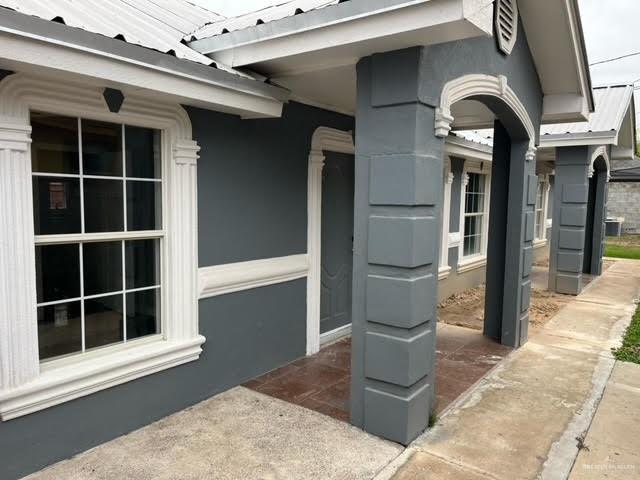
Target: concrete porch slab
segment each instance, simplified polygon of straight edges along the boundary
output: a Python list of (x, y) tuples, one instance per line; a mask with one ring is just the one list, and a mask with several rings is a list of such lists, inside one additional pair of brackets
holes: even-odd
[(218, 480), (317, 479), (370, 479), (402, 451), (400, 446), (380, 439), (332, 418), (242, 387), (237, 387), (178, 413), (29, 476), (28, 480), (105, 480), (132, 478), (137, 480), (214, 479)]

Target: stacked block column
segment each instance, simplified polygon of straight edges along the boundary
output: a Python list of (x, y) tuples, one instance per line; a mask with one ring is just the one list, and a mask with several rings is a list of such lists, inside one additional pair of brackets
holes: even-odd
[(582, 291), (582, 277), (589, 188), (588, 177), (589, 163), (588, 146), (557, 148), (555, 171), (554, 206), (550, 256), (549, 279), (549, 290), (560, 293), (576, 295)]
[(427, 427), (434, 391), (436, 308), (442, 190), (443, 140), (434, 136), (435, 109), (418, 101), (419, 71), (419, 48), (366, 57), (358, 65), (358, 103), (357, 107), (355, 225), (353, 298), (352, 422), (369, 432), (406, 445)]

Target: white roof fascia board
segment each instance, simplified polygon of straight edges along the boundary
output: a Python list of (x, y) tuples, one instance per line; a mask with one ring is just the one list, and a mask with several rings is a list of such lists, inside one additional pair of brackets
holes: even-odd
[[(539, 72), (547, 71), (558, 68), (556, 53), (549, 43), (554, 34), (557, 38), (555, 41), (570, 45), (574, 56), (570, 59), (575, 75), (575, 85), (576, 91), (569, 92), (544, 91), (542, 118), (542, 124), (580, 122), (588, 120), (589, 113), (594, 111), (594, 102), (591, 87), (591, 81), (577, 0), (519, 0), (519, 7), (532, 53)], [(564, 13), (566, 22), (563, 28), (550, 31), (548, 20), (548, 13), (546, 5), (552, 2), (560, 1), (559, 6)], [(543, 81), (543, 91), (545, 86)]]
[(562, 147), (588, 145), (617, 145), (618, 141), (618, 133), (613, 131), (611, 132), (597, 132), (575, 133), (560, 135), (544, 135), (540, 137), (540, 148)]
[[(251, 28), (191, 42), (189, 46), (213, 59), (231, 66), (243, 66), (296, 55), (350, 45), (408, 32), (430, 29), (438, 30), (435, 38), (428, 43), (435, 43), (492, 34), (493, 2), (489, 0), (414, 0), (388, 6), (388, 2), (372, 0), (352, 0), (345, 3), (268, 23)], [(362, 8), (362, 4), (368, 5), (367, 11), (352, 15), (338, 16), (340, 9)], [(369, 4), (376, 2), (382, 6), (377, 9)], [(328, 14), (335, 15), (332, 19), (327, 18)], [(305, 16), (304, 24), (300, 19)]]
[[(127, 91), (135, 91), (139, 94), (151, 94), (173, 99), (182, 103), (250, 117), (276, 117), (281, 115), (283, 102), (288, 100), (288, 94), (286, 90), (230, 74), (213, 68), (173, 58), (163, 54), (98, 35), (74, 29), (43, 20), (27, 17), (30, 22), (44, 22), (50, 28), (74, 30), (74, 35), (91, 36), (95, 42), (90, 46), (12, 28), (6, 25), (4, 21), (10, 15), (23, 15), (4, 11), (0, 21), (0, 65), (4, 68), (18, 70), (46, 70), (58, 75), (70, 74)], [(115, 48), (110, 51), (95, 48), (95, 44), (113, 42)], [(130, 49), (135, 49), (135, 53), (143, 60), (131, 54)], [(115, 53), (127, 49), (127, 54)], [(157, 61), (149, 62), (150, 57)]]
[(485, 162), (491, 162), (493, 157), (492, 152), (493, 151), (492, 147), (474, 142), (450, 135), (446, 138), (445, 145), (445, 154), (451, 156), (460, 157), (466, 159), (473, 159)]

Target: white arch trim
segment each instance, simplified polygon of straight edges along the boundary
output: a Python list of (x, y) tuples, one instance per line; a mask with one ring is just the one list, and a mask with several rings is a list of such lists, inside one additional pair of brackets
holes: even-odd
[(527, 154), (528, 158), (535, 155), (535, 128), (527, 111), (523, 104), (508, 84), (507, 77), (503, 75), (495, 76), (483, 74), (468, 74), (450, 81), (445, 84), (441, 93), (440, 104), (435, 113), (435, 136), (446, 138), (451, 130), (451, 126), (454, 120), (451, 110), (452, 105), (467, 98), (477, 96), (491, 96), (499, 98), (507, 104), (517, 116), (526, 130), (529, 137), (529, 150)]
[(606, 165), (607, 181), (609, 181), (610, 177), (610, 160), (607, 146), (600, 146), (592, 149), (590, 160), (589, 171), (588, 177), (591, 178), (595, 172), (594, 165), (598, 158), (602, 157)]
[[(5, 296), (0, 304), (0, 418), (6, 420), (33, 412), (159, 371), (197, 359), (205, 339), (199, 335), (197, 293), (197, 162), (199, 147), (193, 139), (190, 118), (181, 106), (128, 95), (118, 113), (110, 112), (104, 99), (102, 87), (64, 82), (23, 74), (12, 74), (0, 83), (0, 203), (5, 211), (0, 222), (0, 265), (0, 290)], [(38, 353), (38, 331), (36, 305), (35, 238), (33, 223), (30, 114), (32, 110), (158, 129), (162, 130), (163, 206), (163, 227), (166, 232), (162, 274), (163, 304), (162, 336), (138, 344), (107, 349), (100, 355), (86, 354), (41, 366)]]
[(307, 246), (309, 269), (307, 283), (307, 344), (306, 351), (308, 355), (318, 352), (320, 347), (320, 306), (321, 272), (322, 175), (325, 159), (324, 152), (335, 152), (349, 154), (355, 154), (355, 147), (352, 133), (325, 127), (318, 127), (312, 137), (308, 169), (308, 248)]

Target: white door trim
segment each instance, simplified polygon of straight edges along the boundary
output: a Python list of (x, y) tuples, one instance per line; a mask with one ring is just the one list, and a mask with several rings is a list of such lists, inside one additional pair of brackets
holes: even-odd
[(308, 356), (320, 350), (320, 300), (321, 278), (321, 229), (322, 207), (322, 175), (325, 159), (324, 152), (328, 151), (355, 155), (355, 148), (352, 133), (325, 127), (318, 127), (312, 137), (311, 148), (309, 156), (308, 179), (308, 232), (307, 236), (308, 244), (307, 248), (309, 264), (309, 270), (307, 282), (307, 344), (306, 351)]

